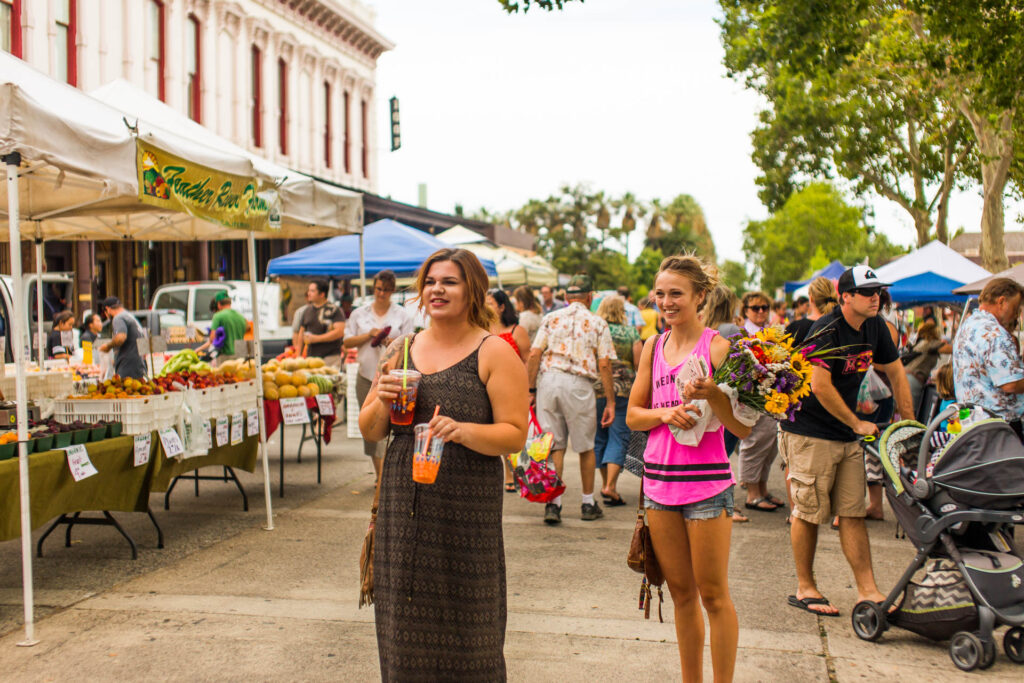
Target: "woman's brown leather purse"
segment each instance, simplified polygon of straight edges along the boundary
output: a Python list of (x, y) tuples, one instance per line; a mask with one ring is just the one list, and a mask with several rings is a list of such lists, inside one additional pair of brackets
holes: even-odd
[(627, 564), (632, 570), (642, 574), (643, 578), (640, 590), (638, 608), (644, 611), (645, 619), (649, 619), (652, 599), (651, 585), (657, 588), (659, 600), (658, 611), (659, 621), (663, 622), (662, 609), (663, 597), (662, 586), (664, 578), (654, 551), (650, 533), (650, 528), (646, 522), (644, 505), (643, 480), (641, 480), (641, 489), (638, 501), (637, 519), (627, 558)]

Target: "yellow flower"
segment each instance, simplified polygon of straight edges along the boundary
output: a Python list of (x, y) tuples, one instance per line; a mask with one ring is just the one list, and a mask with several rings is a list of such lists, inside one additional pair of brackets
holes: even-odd
[(765, 407), (767, 412), (775, 414), (784, 414), (789, 405), (789, 399), (788, 395), (773, 391), (766, 400)]
[(762, 329), (755, 334), (756, 338), (762, 341), (776, 343), (781, 342), (785, 335), (781, 328), (770, 326)]
[(811, 383), (809, 379), (805, 378), (801, 383), (792, 393), (795, 400), (800, 400), (811, 394)]

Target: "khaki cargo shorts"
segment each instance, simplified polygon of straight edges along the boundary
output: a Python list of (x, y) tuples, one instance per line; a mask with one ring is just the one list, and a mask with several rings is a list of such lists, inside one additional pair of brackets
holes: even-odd
[(779, 453), (789, 469), (788, 476), (793, 503), (792, 515), (812, 524), (828, 524), (834, 515), (845, 517), (866, 517), (866, 484), (863, 451), (858, 441), (842, 442), (816, 438), (780, 431), (779, 438)]

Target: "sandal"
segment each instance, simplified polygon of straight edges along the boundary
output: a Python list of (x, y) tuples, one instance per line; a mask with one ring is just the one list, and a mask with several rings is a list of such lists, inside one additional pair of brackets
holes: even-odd
[(517, 489), (514, 482), (506, 482), (504, 485), (504, 489), (506, 493), (515, 493)]
[(734, 511), (732, 517), (733, 523), (749, 523), (750, 519), (738, 511)]
[(789, 595), (787, 601), (789, 605), (819, 616), (830, 617), (839, 617), (840, 613), (838, 611), (834, 613), (811, 609), (813, 605), (833, 606), (828, 599), (823, 596), (819, 598), (811, 597), (800, 599), (795, 595)]
[(626, 501), (620, 495), (615, 498), (609, 496), (605, 496), (605, 501), (606, 507), (613, 507), (622, 506), (626, 505)]
[(764, 512), (773, 512), (778, 508), (764, 497), (763, 497), (757, 499), (752, 502), (745, 502), (744, 507), (747, 509), (756, 510)]
[(766, 492), (764, 499), (777, 507), (784, 507), (785, 503), (771, 494)]

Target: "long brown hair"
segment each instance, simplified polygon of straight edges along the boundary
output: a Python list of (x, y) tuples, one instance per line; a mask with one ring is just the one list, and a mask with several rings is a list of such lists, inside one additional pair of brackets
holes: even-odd
[(717, 330), (721, 325), (734, 322), (738, 299), (733, 291), (725, 285), (719, 284), (707, 295), (707, 304), (704, 311), (705, 326)]
[(425, 279), (432, 265), (440, 262), (451, 261), (457, 265), (466, 284), (468, 303), (467, 319), (472, 324), (488, 331), (494, 319), (494, 313), (486, 306), (486, 297), (488, 289), (488, 277), (477, 256), (468, 250), (459, 248), (442, 248), (431, 255), (422, 265), (417, 274), (416, 284), (420, 309), (424, 308), (423, 294), (425, 287)]
[(523, 307), (523, 311), (531, 311), (535, 313), (540, 314), (542, 310), (536, 298), (532, 289), (526, 285), (522, 285), (514, 290), (513, 295)]

